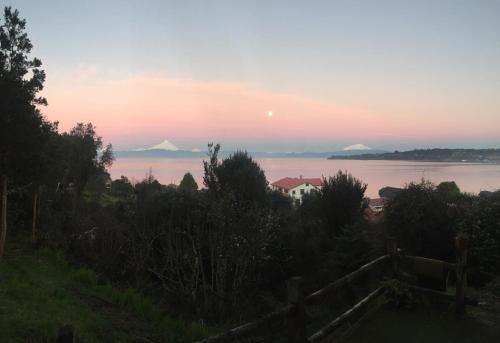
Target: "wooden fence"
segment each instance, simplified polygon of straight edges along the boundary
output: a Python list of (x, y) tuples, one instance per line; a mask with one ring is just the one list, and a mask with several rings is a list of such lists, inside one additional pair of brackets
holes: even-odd
[(467, 243), (463, 238), (456, 238), (456, 263), (451, 263), (414, 256), (406, 256), (397, 248), (395, 240), (389, 238), (387, 246), (388, 253), (366, 264), (354, 271), (329, 284), (321, 289), (305, 296), (303, 288), (303, 281), (301, 277), (293, 277), (287, 281), (287, 305), (256, 320), (239, 326), (217, 335), (201, 340), (196, 343), (213, 343), (232, 342), (236, 340), (262, 334), (262, 332), (272, 330), (275, 323), (285, 321), (286, 333), (289, 343), (315, 343), (323, 340), (364, 308), (373, 300), (385, 292), (384, 287), (380, 286), (374, 290), (348, 310), (324, 326), (318, 331), (308, 337), (306, 331), (309, 320), (307, 313), (307, 306), (320, 302), (328, 295), (334, 294), (336, 290), (350, 284), (369, 271), (386, 263), (390, 264), (393, 274), (397, 277), (400, 273), (400, 265), (403, 260), (416, 262), (422, 259), (437, 263), (446, 270), (455, 271), (456, 277), (456, 292), (454, 296), (447, 293), (412, 285), (408, 286), (410, 290), (422, 293), (449, 301), (454, 301), (456, 305), (456, 312), (459, 316), (464, 314), (466, 304), (476, 305), (478, 303), (465, 297), (466, 281)]

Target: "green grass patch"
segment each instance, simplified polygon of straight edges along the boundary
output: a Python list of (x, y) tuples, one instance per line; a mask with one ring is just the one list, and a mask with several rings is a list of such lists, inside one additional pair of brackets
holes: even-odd
[(96, 273), (87, 268), (75, 268), (69, 265), (61, 252), (47, 248), (35, 250), (21, 246), (11, 247), (0, 261), (0, 342), (54, 342), (59, 329), (64, 325), (69, 324), (75, 327), (77, 342), (137, 342), (149, 340), (155, 342), (190, 342), (208, 335), (211, 330), (197, 323), (190, 323), (169, 317), (165, 312), (154, 300), (131, 288), (122, 290), (115, 288), (108, 284), (98, 286)]

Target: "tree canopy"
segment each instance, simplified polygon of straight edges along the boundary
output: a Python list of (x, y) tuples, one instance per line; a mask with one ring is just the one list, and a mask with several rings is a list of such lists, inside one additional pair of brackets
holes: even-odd
[(19, 12), (5, 6), (3, 19), (0, 23), (0, 94), (3, 94), (0, 98), (0, 172), (11, 177), (21, 176), (27, 171), (34, 170), (27, 166), (41, 156), (41, 151), (47, 141), (47, 135), (56, 129), (57, 125), (52, 125), (45, 120), (36, 105), (47, 105), (46, 99), (38, 95), (43, 88), (45, 73), (41, 68), (42, 62), (38, 59), (29, 56), (33, 47), (25, 31), (26, 27), (26, 21), (19, 18)]
[(192, 192), (196, 191), (198, 190), (198, 186), (194, 178), (191, 173), (187, 172), (184, 176), (179, 185), (179, 190), (183, 191)]
[(335, 176), (323, 179), (322, 190), (318, 193), (321, 199), (322, 213), (327, 230), (334, 235), (344, 226), (354, 224), (361, 216), (363, 208), (363, 200), (367, 185), (347, 172), (338, 171)]
[(209, 144), (209, 161), (204, 161), (204, 167), (205, 171), (204, 182), (210, 193), (215, 194), (222, 194), (226, 195), (231, 194), (239, 203), (254, 203), (263, 204), (266, 202), (268, 182), (263, 171), (258, 164), (250, 157), (246, 151), (238, 151), (228, 157), (220, 162), (218, 159), (218, 153), (220, 149), (220, 145)]

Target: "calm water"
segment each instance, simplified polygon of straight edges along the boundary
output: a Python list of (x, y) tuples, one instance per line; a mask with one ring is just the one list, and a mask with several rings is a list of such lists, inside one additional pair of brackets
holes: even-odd
[[(407, 182), (418, 181), (424, 178), (436, 183), (443, 181), (454, 180), (462, 191), (477, 193), (482, 190), (493, 190), (500, 189), (500, 165), (456, 163), (411, 162), (403, 161), (364, 161), (313, 159), (273, 158), (256, 159), (264, 170), (269, 181), (273, 182), (285, 176), (296, 177), (302, 175), (306, 177), (317, 177), (333, 175), (339, 170), (346, 170), (368, 184), (367, 196), (376, 197), (380, 188), (386, 186), (403, 187)], [(174, 183), (178, 184), (186, 172), (191, 172), (200, 186), (202, 186), (203, 166), (203, 158), (118, 158), (111, 169), (112, 178), (119, 178), (122, 174), (136, 181), (143, 179), (151, 167), (154, 176), (163, 184)]]

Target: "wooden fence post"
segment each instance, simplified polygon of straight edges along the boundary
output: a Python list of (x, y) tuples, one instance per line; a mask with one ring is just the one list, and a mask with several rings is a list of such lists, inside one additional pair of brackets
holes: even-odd
[(289, 343), (303, 343), (307, 342), (307, 332), (306, 334), (307, 319), (305, 303), (305, 297), (303, 287), (303, 279), (300, 277), (293, 277), (287, 281), (288, 303), (295, 306), (295, 309), (287, 320), (288, 340)]
[(456, 253), (456, 313), (459, 317), (465, 314), (465, 296), (467, 285), (466, 265), (467, 263), (467, 239), (463, 237), (457, 237), (455, 241)]
[(399, 262), (400, 258), (399, 253), (397, 247), (397, 242), (395, 238), (391, 237), (387, 239), (387, 252), (391, 257), (392, 267), (394, 275), (397, 276), (399, 275)]

